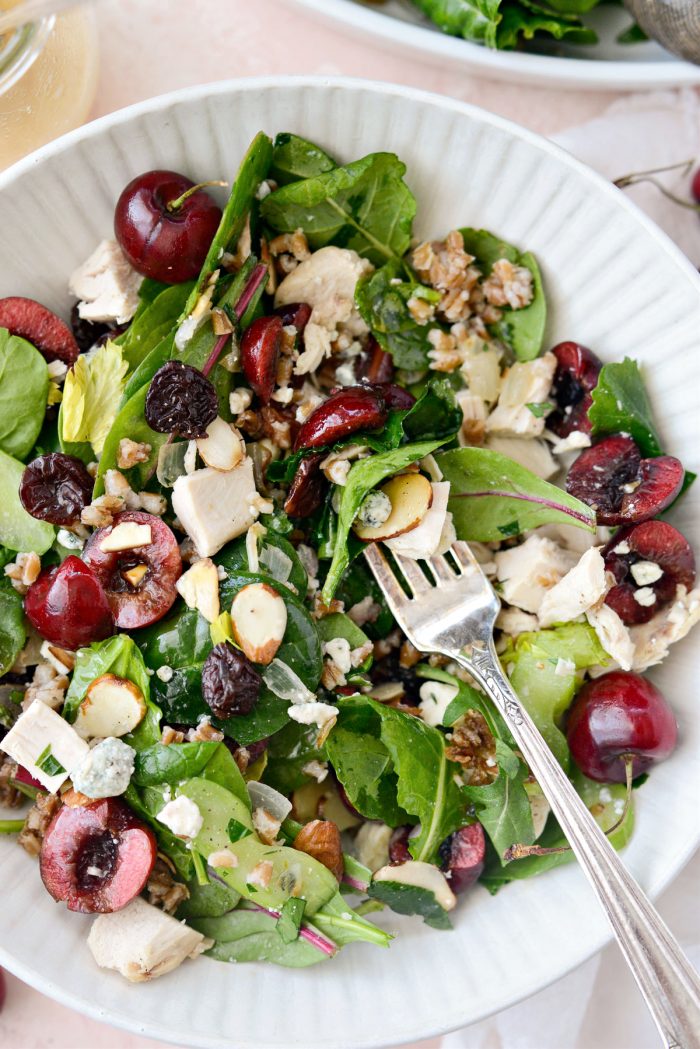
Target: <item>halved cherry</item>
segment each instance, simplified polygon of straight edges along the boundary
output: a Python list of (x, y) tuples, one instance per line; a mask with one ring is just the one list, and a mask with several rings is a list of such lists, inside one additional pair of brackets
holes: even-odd
[(35, 346), (49, 364), (57, 359), (70, 366), (77, 360), (80, 351), (77, 343), (68, 325), (49, 309), (32, 299), (14, 296), (0, 299), (0, 326), (8, 329), (11, 334), (24, 338)]
[(413, 859), (409, 849), (410, 835), (414, 828), (409, 825), (403, 825), (395, 829), (392, 834), (389, 843), (389, 859), (392, 866), (401, 865)]
[(566, 481), (566, 490), (595, 510), (598, 523), (606, 525), (622, 525), (640, 522), (655, 516), (672, 502), (682, 487), (684, 469), (679, 460), (668, 455), (644, 460), (635, 441), (627, 435), (617, 434), (603, 439), (581, 453), (570, 468)]
[(295, 441), (295, 450), (303, 448), (318, 448), (335, 442), (361, 430), (376, 430), (385, 424), (387, 416), (387, 410), (384, 397), (378, 390), (368, 386), (357, 385), (344, 388), (333, 394), (315, 409), (300, 428)]
[(552, 351), (557, 360), (551, 395), (557, 407), (547, 418), (547, 427), (561, 438), (565, 437), (576, 431), (591, 433), (591, 425), (587, 414), (592, 402), (591, 392), (597, 384), (602, 365), (601, 361), (589, 348), (568, 340), (555, 346)]
[(274, 315), (258, 318), (245, 330), (241, 342), (241, 366), (248, 383), (264, 404), (268, 404), (274, 390), (278, 363), (281, 349), (283, 322), (281, 316)]
[(607, 594), (606, 601), (628, 625), (646, 622), (675, 597), (677, 586), (682, 585), (691, 590), (696, 576), (694, 555), (689, 543), (677, 529), (664, 521), (649, 521), (617, 531), (602, 551), (606, 567), (615, 577), (617, 584)]
[(177, 597), (176, 583), (182, 571), (182, 562), (176, 538), (170, 528), (157, 517), (140, 511), (125, 511), (114, 516), (112, 529), (127, 522), (150, 526), (152, 542), (140, 547), (118, 551), (103, 551), (100, 546), (112, 530), (105, 527), (94, 532), (83, 549), (83, 560), (92, 569), (104, 589), (117, 626), (121, 629), (133, 629), (146, 626), (162, 618), (170, 609)]
[(408, 410), (416, 403), (416, 399), (408, 390), (401, 386), (393, 383), (381, 383), (375, 384), (375, 388), (379, 390), (383, 396), (388, 408), (398, 410)]
[(114, 620), (107, 596), (96, 573), (76, 556), (71, 555), (59, 566), (44, 570), (28, 590), (24, 604), (26, 615), (39, 634), (49, 642), (71, 651), (112, 635), (114, 631)]
[(450, 887), (455, 894), (463, 892), (476, 882), (482, 873), (485, 863), (486, 841), (482, 825), (477, 822), (456, 831), (441, 844), (439, 852), (442, 861), (441, 868), (448, 876)]
[(116, 798), (109, 798), (82, 806), (61, 806), (50, 823), (43, 840), (40, 857), (40, 873), (46, 889), (55, 900), (65, 902), (69, 910), (85, 913), (108, 913), (123, 908), (142, 891), (154, 865), (158, 849), (155, 836), (124, 802)]

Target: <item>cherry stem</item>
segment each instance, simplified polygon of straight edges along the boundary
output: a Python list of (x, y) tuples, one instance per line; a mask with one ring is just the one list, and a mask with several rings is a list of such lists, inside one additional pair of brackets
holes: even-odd
[(663, 174), (679, 170), (684, 175), (688, 173), (693, 165), (693, 160), (691, 159), (674, 165), (633, 173), (614, 180), (613, 184), (619, 188), (624, 189), (637, 184), (647, 182), (653, 185), (668, 199), (680, 206), (696, 212), (700, 212), (700, 205), (679, 197), (652, 176)]
[[(503, 857), (506, 862), (526, 858), (530, 856), (542, 856), (559, 854), (571, 851), (570, 845), (548, 848), (535, 845), (514, 844), (506, 850)], [(630, 808), (632, 793), (634, 754), (629, 754), (621, 755), (621, 759), (624, 763), (625, 769), (626, 791), (623, 811), (615, 823), (604, 832), (606, 836), (610, 836), (624, 824)]]
[[(262, 282), (267, 279), (268, 272), (267, 267), (259, 263), (253, 270), (250, 277), (245, 285), (233, 310), (238, 320), (240, 321)], [(213, 349), (202, 369), (202, 374), (208, 376), (216, 364), (224, 348), (232, 333), (225, 333), (218, 337)]]
[(226, 181), (216, 180), (212, 180), (202, 182), (189, 188), (177, 198), (167, 203), (166, 208), (169, 212), (174, 212), (180, 209), (186, 200), (196, 193), (205, 188), (210, 187), (225, 187), (229, 185)]

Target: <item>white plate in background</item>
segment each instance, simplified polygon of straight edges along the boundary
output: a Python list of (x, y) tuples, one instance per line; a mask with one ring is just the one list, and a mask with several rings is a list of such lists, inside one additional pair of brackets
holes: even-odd
[(680, 60), (653, 42), (625, 45), (615, 43), (618, 33), (630, 24), (630, 16), (620, 9), (604, 5), (585, 16), (585, 21), (599, 32), (599, 43), (591, 46), (576, 46), (562, 42), (554, 43), (552, 53), (498, 51), (444, 33), (408, 0), (387, 0), (383, 3), (360, 0), (287, 0), (343, 31), (369, 38), (390, 50), (397, 50), (440, 66), (494, 79), (538, 85), (597, 90), (640, 90), (700, 84), (700, 67)]
[[(567, 338), (583, 341), (608, 360), (630, 355), (642, 361), (667, 449), (698, 470), (700, 276), (681, 253), (620, 191), (548, 141), (478, 108), (411, 89), (347, 79), (274, 77), (191, 88), (114, 113), (49, 145), (0, 176), (0, 293), (33, 296), (65, 315), (69, 312), (68, 275), (112, 229), (114, 203), (129, 178), (155, 166), (181, 170), (196, 180), (231, 177), (255, 132), (293, 131), (313, 139), (343, 161), (377, 150), (395, 150), (407, 164), (407, 181), (418, 198), (417, 234), (436, 236), (461, 225), (484, 227), (536, 254), (543, 269), (549, 304), (548, 344)], [(479, 886), (459, 904), (453, 932), (437, 932), (416, 920), (389, 914), (377, 918), (398, 935), (388, 952), (364, 944), (350, 945), (333, 962), (305, 970), (288, 970), (268, 965), (229, 965), (202, 958), (153, 983), (134, 986), (113, 973), (97, 969), (85, 944), (90, 918), (68, 912), (42, 889), (37, 865), (11, 839), (0, 840), (0, 882), (5, 890), (0, 916), (0, 964), (45, 993), (86, 1014), (154, 1038), (219, 1049), (365, 1049), (428, 1037), (473, 1022), (532, 994), (585, 960), (611, 938), (608, 928), (582, 873), (574, 864), (505, 888), (493, 899)], [(697, 800), (700, 777), (700, 720), (697, 715), (698, 656), (689, 637), (653, 677), (666, 692), (680, 719), (680, 745), (637, 795), (637, 831), (623, 858), (645, 889), (655, 895), (672, 879), (700, 842)], [(700, 551), (700, 484), (682, 502), (676, 521)]]

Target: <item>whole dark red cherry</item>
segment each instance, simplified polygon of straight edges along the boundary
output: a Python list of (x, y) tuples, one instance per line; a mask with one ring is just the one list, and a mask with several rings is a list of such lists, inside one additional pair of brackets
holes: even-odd
[[(176, 583), (182, 572), (182, 561), (177, 541), (171, 529), (159, 518), (141, 511), (124, 511), (114, 515), (112, 527), (98, 529), (89, 538), (83, 551), (83, 560), (93, 571), (103, 587), (117, 627), (128, 630), (146, 626), (159, 620), (169, 611), (177, 597)], [(100, 546), (112, 529), (129, 522), (150, 526), (152, 542), (140, 547), (118, 551), (104, 551)]]
[(153, 279), (172, 284), (194, 279), (199, 273), (221, 219), (221, 210), (203, 189), (198, 189), (189, 196), (183, 196), (196, 185), (183, 175), (168, 170), (154, 170), (135, 177), (123, 190), (116, 205), (114, 225), (116, 239), (132, 266), (140, 273)]
[(42, 572), (26, 594), (24, 605), (27, 617), (41, 636), (53, 644), (72, 651), (96, 641), (102, 640), (114, 634), (114, 621), (107, 597), (95, 573), (76, 556), (68, 556), (61, 565)]
[(567, 738), (573, 759), (584, 774), (591, 779), (603, 782), (626, 782), (624, 756), (632, 756), (632, 776), (636, 777), (673, 753), (677, 739), (677, 727), (674, 715), (663, 694), (648, 680), (635, 673), (616, 670), (590, 681), (581, 688), (569, 712), (567, 727)]
[(65, 901), (69, 910), (85, 913), (108, 913), (123, 908), (142, 891), (156, 860), (157, 846), (154, 832), (139, 820), (131, 809), (118, 798), (108, 798), (85, 805), (71, 806), (64, 804), (58, 809), (44, 836), (40, 856), (40, 873), (46, 889), (56, 901)]

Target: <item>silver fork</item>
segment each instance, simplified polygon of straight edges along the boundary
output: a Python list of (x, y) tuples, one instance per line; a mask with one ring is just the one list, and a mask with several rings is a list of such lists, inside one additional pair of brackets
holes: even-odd
[(577, 793), (503, 673), (493, 643), (493, 629), (500, 602), (466, 543), (455, 541), (450, 550), (452, 562), (440, 555), (424, 561), (432, 578), (430, 582), (416, 561), (397, 554), (393, 556), (413, 596), (407, 597), (383, 553), (375, 544), (365, 549), (365, 557), (401, 629), (418, 651), (443, 654), (463, 666), (488, 694), (504, 716), (523, 757), (541, 787), (578, 860), (595, 891), (666, 1046), (670, 1049), (694, 1049), (700, 1045), (700, 979), (660, 916), (625, 867)]

